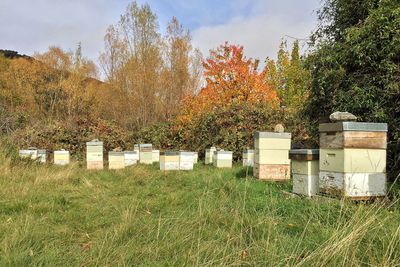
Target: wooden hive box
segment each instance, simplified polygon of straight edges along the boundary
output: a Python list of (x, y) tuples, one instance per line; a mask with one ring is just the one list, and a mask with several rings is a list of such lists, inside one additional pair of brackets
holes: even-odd
[(290, 179), (290, 165), (271, 165), (267, 164), (261, 165), (255, 163), (253, 169), (253, 173), (254, 177), (261, 180), (272, 181), (289, 181)]
[(108, 157), (109, 169), (112, 170), (124, 169), (125, 167), (125, 153), (123, 152), (116, 152), (112, 151), (108, 153)]
[(69, 151), (64, 150), (60, 150), (58, 151), (54, 151), (54, 163), (55, 165), (64, 166), (68, 165), (70, 162), (70, 155)]
[(179, 169), (182, 170), (193, 170), (194, 160), (194, 156), (193, 152), (186, 152), (182, 151), (180, 152), (179, 153)]
[(124, 154), (124, 159), (125, 167), (127, 167), (131, 166), (136, 165), (139, 160), (139, 152), (137, 151), (125, 151)]
[(171, 170), (179, 170), (179, 161), (180, 155), (179, 157), (179, 152), (169, 151), (164, 151), (166, 152), (162, 152), (160, 156), (160, 170), (166, 171)]
[(293, 193), (301, 195), (309, 196), (313, 196), (317, 194), (319, 190), (319, 149), (298, 149), (296, 150), (290, 150), (289, 155), (290, 160), (291, 158), (291, 169), (293, 180)]
[(139, 159), (140, 157), (140, 163), (145, 164), (151, 165), (153, 162), (152, 144), (140, 144), (139, 146), (140, 154)]
[(246, 167), (253, 167), (254, 163), (254, 156), (255, 152), (254, 150), (246, 149), (243, 153), (243, 166)]
[(233, 152), (229, 151), (216, 151), (214, 152), (213, 163), (214, 167), (219, 168), (232, 168), (233, 160)]
[(155, 163), (160, 161), (160, 150), (152, 150), (152, 162)]
[(319, 189), (320, 193), (331, 196), (340, 197), (345, 197), (355, 199), (369, 199), (373, 197), (380, 197), (386, 195), (386, 159), (387, 137), (387, 124), (383, 123), (343, 122), (323, 124), (319, 125), (320, 135), (320, 162)]
[(92, 140), (94, 141), (88, 142), (86, 143), (86, 147), (87, 151), (86, 155), (87, 165), (87, 169), (90, 170), (99, 170), (103, 169), (103, 142), (96, 140)]
[(218, 150), (214, 147), (209, 148), (211, 149), (206, 149), (205, 156), (205, 164), (213, 164), (213, 162), (214, 152)]

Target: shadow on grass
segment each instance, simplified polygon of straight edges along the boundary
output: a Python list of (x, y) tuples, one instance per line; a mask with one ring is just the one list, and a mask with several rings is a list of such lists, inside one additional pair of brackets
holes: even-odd
[(235, 175), (237, 179), (241, 179), (252, 178), (253, 176), (253, 168), (251, 167), (243, 167), (235, 174), (237, 175)]

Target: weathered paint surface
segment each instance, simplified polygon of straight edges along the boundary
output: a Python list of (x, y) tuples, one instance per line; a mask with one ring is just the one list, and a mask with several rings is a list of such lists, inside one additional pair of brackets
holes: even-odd
[(307, 196), (314, 196), (318, 193), (319, 189), (319, 176), (317, 175), (311, 175), (293, 174), (293, 193), (302, 195)]
[(333, 172), (352, 173), (386, 173), (386, 150), (378, 149), (320, 149), (320, 170), (323, 171)]
[(255, 177), (262, 180), (279, 181), (285, 181), (290, 180), (290, 165), (279, 165), (259, 164), (255, 163), (253, 169), (253, 173)]
[(346, 173), (324, 172), (320, 172), (319, 185), (319, 189), (321, 193), (334, 196), (341, 197), (352, 197), (356, 198), (363, 197), (378, 197), (386, 195), (386, 173)]

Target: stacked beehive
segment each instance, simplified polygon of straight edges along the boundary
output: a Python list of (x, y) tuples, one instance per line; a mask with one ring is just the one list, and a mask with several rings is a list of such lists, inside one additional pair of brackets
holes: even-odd
[(179, 161), (180, 155), (179, 157), (179, 152), (167, 151), (166, 152), (162, 152), (160, 156), (160, 170), (166, 171), (171, 170), (179, 170)]
[(102, 142), (98, 140), (94, 140), (86, 143), (87, 151), (86, 155), (87, 165), (87, 169), (92, 170), (99, 170), (103, 169), (103, 142)]
[(152, 162), (155, 163), (160, 161), (160, 151), (158, 150), (152, 150)]
[(111, 151), (108, 153), (108, 157), (109, 169), (118, 170), (116, 169), (121, 169), (125, 168), (125, 153), (123, 152)]
[(59, 150), (61, 151), (54, 151), (54, 164), (57, 165), (64, 166), (69, 164), (70, 162), (70, 155), (69, 151), (63, 150)]
[(211, 149), (206, 149), (205, 156), (205, 164), (213, 164), (213, 162), (214, 152), (218, 150), (214, 147), (209, 148)]
[(153, 159), (152, 144), (141, 144), (139, 145), (140, 155), (139, 157), (140, 163), (145, 164), (151, 164), (153, 163)]
[(218, 168), (232, 168), (233, 156), (233, 152), (229, 151), (224, 151), (220, 150), (222, 151), (215, 151), (214, 154), (213, 161), (213, 165)]
[(125, 167), (127, 167), (135, 165), (139, 160), (139, 152), (137, 151), (125, 151), (124, 153), (124, 157)]
[(319, 149), (298, 149), (296, 150), (290, 150), (289, 155), (290, 160), (291, 158), (291, 168), (293, 180), (293, 193), (308, 196), (313, 196), (317, 194), (319, 187), (318, 183), (319, 177)]
[(256, 132), (255, 137), (255, 143), (254, 162), (253, 173), (256, 178), (264, 180), (280, 181), (290, 180), (290, 166), (289, 151), (291, 147), (291, 133), (262, 132)]
[(387, 124), (381, 123), (341, 122), (322, 124), (319, 126), (320, 136), (320, 170), (319, 189), (320, 193), (337, 197), (345, 197), (355, 199), (368, 199), (372, 197), (380, 197), (386, 195), (386, 159), (387, 137)]
[(194, 156), (193, 152), (186, 152), (182, 151), (180, 152), (179, 153), (179, 169), (182, 170), (193, 170), (194, 160)]
[(254, 150), (246, 149), (243, 153), (243, 166), (246, 167), (253, 167), (254, 165)]

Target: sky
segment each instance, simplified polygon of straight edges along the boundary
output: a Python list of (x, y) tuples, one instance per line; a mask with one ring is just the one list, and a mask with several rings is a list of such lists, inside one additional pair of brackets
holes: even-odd
[[(215, 48), (226, 41), (244, 46), (246, 55), (253, 58), (265, 59), (266, 57), (275, 58), (280, 42), (284, 38), (291, 42), (293, 37), (305, 40), (316, 27), (316, 11), (321, 4), (321, 0), (137, 0), (139, 4), (148, 3), (159, 19), (160, 31), (163, 32), (169, 20), (174, 16), (191, 32), (194, 46), (200, 49), (205, 57), (209, 54), (209, 50)], [(0, 0), (0, 49), (15, 50), (22, 54), (32, 55), (36, 52), (45, 52), (49, 46), (55, 45), (67, 50), (74, 50), (81, 41), (84, 55), (97, 62), (98, 57), (104, 45), (103, 38), (108, 26), (112, 24), (116, 24), (131, 0)], [(307, 49), (305, 44), (302, 49)]]

